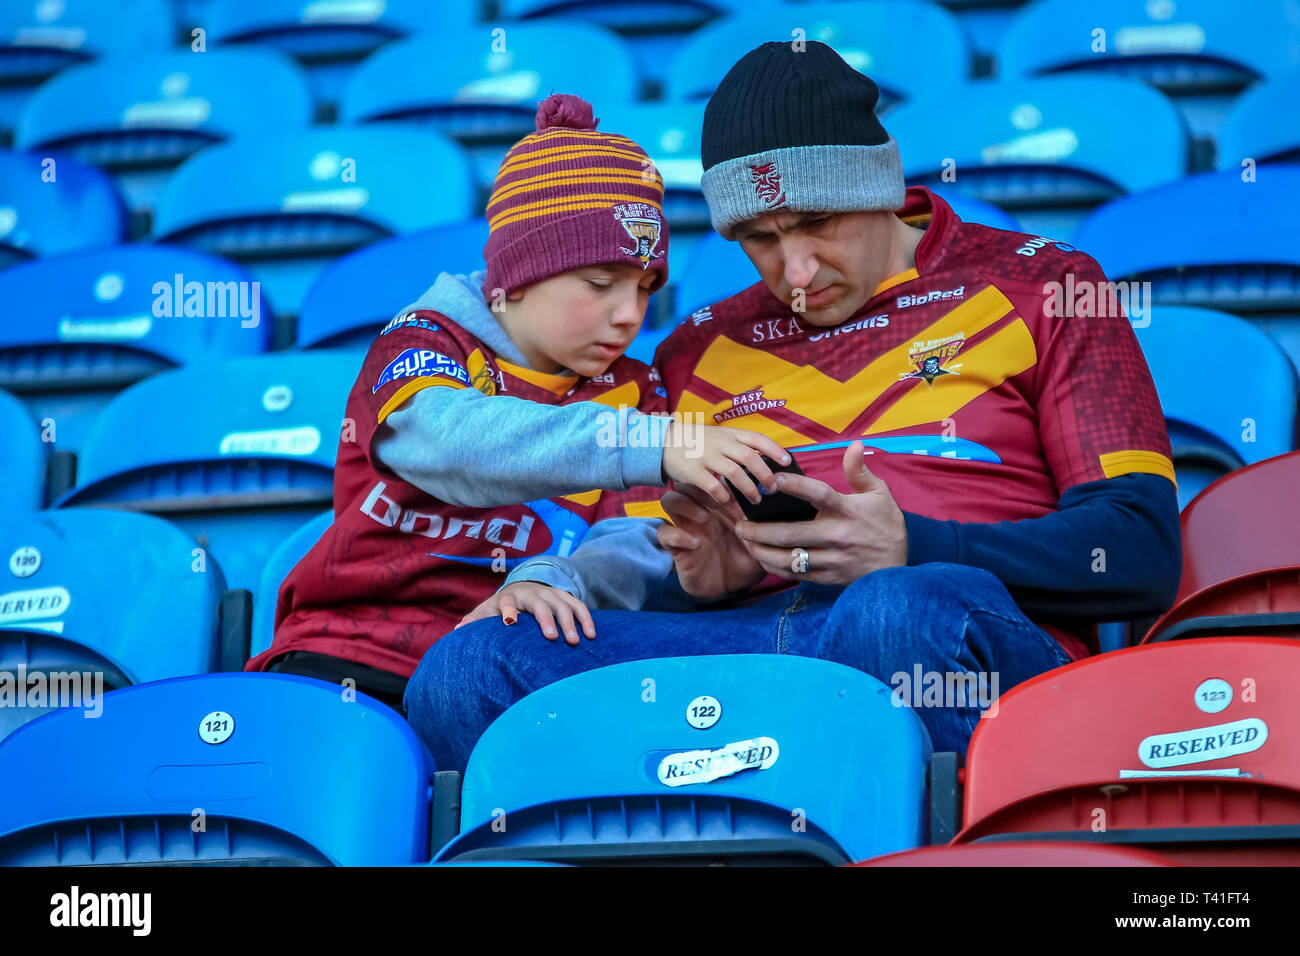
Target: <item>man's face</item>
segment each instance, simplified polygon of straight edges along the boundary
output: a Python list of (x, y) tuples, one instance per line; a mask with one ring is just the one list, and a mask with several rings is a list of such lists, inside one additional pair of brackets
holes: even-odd
[(735, 235), (771, 292), (786, 305), (797, 306), (795, 289), (804, 289), (804, 310), (800, 316), (812, 325), (827, 327), (837, 325), (852, 316), (868, 301), (880, 283), (890, 276), (888, 272), (896, 219), (891, 211), (830, 213), (769, 213), (736, 226)]
[(659, 274), (629, 264), (619, 263), (576, 269), (535, 283), (523, 289), (524, 320), (516, 325), (517, 343), (534, 368), (549, 372), (563, 366), (583, 376), (600, 375), (625, 351), (642, 325), (651, 289)]

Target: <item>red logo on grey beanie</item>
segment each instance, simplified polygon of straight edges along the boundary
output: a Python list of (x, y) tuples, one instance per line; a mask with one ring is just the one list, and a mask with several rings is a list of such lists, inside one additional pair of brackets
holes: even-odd
[(783, 205), (787, 199), (781, 187), (781, 174), (775, 170), (775, 162), (769, 162), (758, 165), (750, 165), (751, 175), (751, 182), (755, 187), (756, 194), (769, 206), (774, 208)]

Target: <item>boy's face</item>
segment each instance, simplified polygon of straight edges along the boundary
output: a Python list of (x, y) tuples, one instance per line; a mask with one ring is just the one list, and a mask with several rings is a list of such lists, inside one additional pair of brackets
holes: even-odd
[(540, 371), (553, 372), (565, 367), (582, 376), (600, 375), (626, 350), (642, 325), (651, 289), (659, 274), (625, 263), (578, 268), (533, 284), (522, 290), (522, 320), (512, 324), (511, 334), (531, 364)]
[(773, 295), (786, 304), (796, 308), (795, 289), (804, 289), (803, 311), (799, 317), (816, 326), (827, 327), (837, 325), (852, 316), (870, 299), (878, 285), (889, 276), (889, 264), (895, 241), (893, 233), (896, 217), (891, 212), (769, 213), (735, 227), (736, 238)]

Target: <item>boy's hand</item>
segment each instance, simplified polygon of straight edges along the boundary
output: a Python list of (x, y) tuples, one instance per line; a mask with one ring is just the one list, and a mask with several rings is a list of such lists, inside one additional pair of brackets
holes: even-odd
[(580, 622), (587, 638), (595, 639), (594, 623), (586, 605), (573, 595), (538, 582), (520, 581), (502, 588), (461, 619), (454, 630), (477, 620), (500, 615), (506, 625), (514, 625), (521, 610), (532, 614), (548, 640), (555, 641), (557, 637), (557, 619), (568, 644), (574, 647), (580, 643), (576, 622)]
[(679, 490), (668, 492), (660, 503), (674, 523), (661, 525), (657, 532), (659, 542), (672, 556), (682, 589), (692, 596), (704, 599), (719, 599), (742, 592), (763, 578), (765, 571), (733, 529), (744, 517), (737, 502), (729, 496), (727, 505), (707, 507), (693, 496), (702, 494), (694, 490), (689, 494)]
[(775, 490), (775, 478), (760, 456), (765, 455), (783, 465), (790, 461), (789, 453), (770, 437), (748, 430), (686, 423), (675, 420), (669, 424), (663, 451), (663, 471), (679, 486), (697, 487), (720, 506), (734, 499), (722, 478), (726, 478), (753, 503), (761, 502), (761, 494), (746, 472), (746, 468), (769, 492)]

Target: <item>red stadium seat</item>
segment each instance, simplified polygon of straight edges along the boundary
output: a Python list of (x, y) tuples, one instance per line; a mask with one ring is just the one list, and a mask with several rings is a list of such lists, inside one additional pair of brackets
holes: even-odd
[(1176, 866), (1172, 860), (1149, 851), (1106, 845), (1082, 845), (1044, 841), (1028, 841), (1009, 843), (926, 847), (887, 855), (847, 865), (855, 867), (1155, 867)]
[(1045, 839), (1151, 847), (1181, 863), (1296, 864), (1300, 859), (1300, 717), (1293, 695), (1300, 680), (1300, 644), (1288, 640), (1248, 637), (1183, 641), (1124, 649), (1058, 668), (1018, 686), (999, 699), (997, 717), (981, 721), (971, 741), (965, 774), (964, 825), (954, 844)]
[(1182, 511), (1183, 569), (1179, 592), (1173, 608), (1154, 623), (1142, 643), (1182, 637), (1248, 633), (1300, 636), (1300, 509), (1295, 508), (1295, 489), (1300, 486), (1300, 451), (1264, 460), (1226, 475), (1204, 491)]

